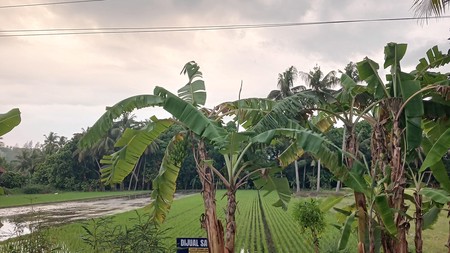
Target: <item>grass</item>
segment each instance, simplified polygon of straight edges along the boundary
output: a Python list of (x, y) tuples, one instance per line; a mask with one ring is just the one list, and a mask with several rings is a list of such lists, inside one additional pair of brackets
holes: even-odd
[[(238, 225), (236, 239), (236, 250), (246, 249), (246, 252), (269, 252), (271, 248), (268, 244), (268, 238), (264, 226), (258, 199), (257, 191), (250, 191), (242, 190), (237, 192), (237, 199), (239, 203), (236, 217)], [(271, 204), (275, 202), (276, 196), (272, 194), (266, 197), (262, 197), (262, 203), (274, 245), (271, 246), (276, 248), (278, 252), (310, 252), (312, 249), (311, 240), (307, 233), (302, 233), (294, 220), (290, 209), (286, 212), (279, 208), (275, 208)], [(199, 219), (204, 210), (200, 194), (194, 194), (194, 195), (177, 200), (173, 204), (165, 223), (163, 224), (162, 229), (168, 229), (166, 235), (166, 243), (175, 244), (176, 238), (183, 237), (206, 237), (206, 233), (200, 226)], [(50, 231), (52, 236), (59, 242), (64, 242), (68, 249), (72, 252), (90, 252), (88, 248), (82, 241), (81, 237), (84, 233), (80, 222), (53, 228)], [(332, 226), (328, 226), (324, 235), (322, 245), (326, 248), (333, 247), (337, 242), (335, 238), (339, 238), (339, 231)], [(135, 211), (131, 211), (114, 216), (114, 220), (116, 225), (131, 226), (129, 219), (136, 217)], [(224, 222), (224, 208), (226, 203), (226, 199), (221, 197), (225, 191), (218, 191), (217, 196), (217, 213), (220, 219)], [(330, 224), (334, 216), (329, 215), (327, 218)], [(147, 210), (139, 208), (138, 212), (142, 214)], [(355, 245), (357, 241), (353, 240), (353, 244)]]
[[(276, 199), (276, 195), (272, 194), (261, 198), (262, 202), (264, 215), (271, 233), (271, 239), (269, 239), (262, 220), (262, 211), (259, 207), (257, 192), (242, 190), (237, 192), (238, 208), (236, 215), (237, 223), (236, 250), (247, 249), (243, 252), (271, 252), (271, 249), (276, 249), (276, 252), (312, 252), (312, 240), (309, 234), (302, 233), (298, 225), (292, 218), (292, 210), (284, 211), (271, 205)], [(167, 243), (175, 244), (177, 237), (206, 237), (205, 231), (201, 229), (199, 219), (204, 210), (200, 194), (193, 195), (176, 200), (173, 204), (167, 219), (162, 228), (169, 229), (165, 234)], [(83, 242), (81, 238), (84, 233), (80, 222), (50, 228), (50, 235), (55, 241), (62, 242), (72, 252), (92, 252)], [(445, 212), (441, 212), (440, 218), (433, 228), (424, 231), (424, 252), (446, 252), (445, 244), (447, 240), (449, 227)], [(329, 212), (326, 216), (327, 225), (320, 242), (322, 252), (337, 252), (336, 246), (340, 237), (340, 231), (330, 224), (336, 223), (335, 213)], [(135, 211), (114, 215), (115, 224), (125, 226), (132, 226), (129, 219), (136, 217)], [(227, 200), (222, 197), (225, 191), (217, 191), (217, 214), (224, 223), (224, 208)], [(356, 231), (353, 230), (349, 243), (345, 252), (356, 252)], [(410, 248), (414, 248), (414, 225), (412, 220), (408, 238)], [(353, 203), (353, 196), (348, 196), (338, 205), (342, 207)], [(290, 206), (297, 201), (305, 199), (309, 197), (297, 197), (292, 200)], [(138, 212), (142, 214), (148, 211), (140, 208)], [(274, 241), (272, 245), (268, 245), (270, 240)], [(319, 194), (318, 198), (326, 197)]]
[(116, 191), (112, 192), (63, 192), (56, 194), (51, 193), (49, 194), (26, 194), (8, 195), (4, 195), (0, 196), (0, 208), (20, 206), (24, 206), (28, 205), (49, 203), (69, 201), (78, 200), (82, 200), (98, 198), (107, 197), (120, 196), (124, 196), (138, 194), (148, 193), (148, 191)]

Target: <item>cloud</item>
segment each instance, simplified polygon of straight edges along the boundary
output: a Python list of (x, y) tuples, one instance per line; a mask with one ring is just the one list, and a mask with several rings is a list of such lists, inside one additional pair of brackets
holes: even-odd
[[(422, 26), (415, 21), (324, 25), (259, 29), (160, 33), (80, 35), (0, 38), (0, 102), (0, 113), (15, 107), (21, 108), (23, 115), (23, 123), (4, 138), (7, 144), (23, 143), (29, 140), (42, 141), (43, 135), (51, 131), (68, 136), (90, 125), (103, 113), (105, 106), (112, 105), (124, 98), (138, 94), (151, 94), (156, 85), (163, 86), (173, 92), (186, 83), (186, 77), (179, 74), (185, 63), (194, 59), (201, 66), (207, 86), (209, 107), (225, 101), (237, 99), (241, 79), (243, 83), (242, 97), (264, 97), (272, 90), (276, 88), (277, 74), (292, 65), (303, 71), (308, 71), (318, 64), (325, 71), (341, 69), (350, 61), (358, 61), (367, 56), (382, 64), (383, 59), (383, 48), (388, 41), (409, 42), (409, 49), (405, 58), (405, 66), (412, 69), (428, 48), (436, 44), (447, 50), (448, 24), (442, 20), (438, 22), (432, 21)], [(246, 1), (161, 1), (133, 0), (127, 1), (111, 0), (91, 3), (1, 10), (0, 15), (3, 30), (14, 29), (126, 27), (182, 26), (244, 24), (360, 19), (413, 16), (409, 1), (358, 1), (354, 0), (336, 1), (280, 1), (276, 0)], [(139, 114), (144, 118), (155, 112), (163, 116), (161, 111), (150, 110)]]

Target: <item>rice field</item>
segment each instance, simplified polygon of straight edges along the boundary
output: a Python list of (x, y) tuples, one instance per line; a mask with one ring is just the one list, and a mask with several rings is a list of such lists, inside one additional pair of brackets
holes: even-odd
[[(276, 200), (276, 194), (270, 194), (265, 197), (259, 197), (257, 191), (251, 190), (241, 190), (237, 192), (238, 208), (236, 215), (237, 228), (236, 243), (236, 252), (313, 252), (312, 240), (310, 236), (307, 232), (303, 233), (298, 224), (293, 220), (291, 207), (287, 211), (271, 206)], [(206, 233), (200, 226), (199, 219), (204, 210), (202, 200), (200, 194), (175, 201), (166, 221), (163, 228), (171, 228), (167, 234), (167, 239), (169, 243), (175, 243), (177, 237), (206, 237)], [(326, 229), (320, 242), (324, 252), (333, 252), (337, 244), (340, 237), (340, 231), (329, 224)], [(224, 223), (226, 198), (222, 198), (224, 191), (218, 191), (217, 196), (218, 215)], [(334, 214), (327, 214), (327, 220), (331, 223), (334, 219)], [(355, 237), (348, 245), (356, 245)], [(346, 251), (340, 252), (356, 252), (349, 247)], [(293, 199), (289, 207), (298, 200)]]

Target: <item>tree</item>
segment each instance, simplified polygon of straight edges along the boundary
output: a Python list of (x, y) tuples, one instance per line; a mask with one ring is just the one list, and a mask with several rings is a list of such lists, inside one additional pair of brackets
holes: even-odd
[(44, 135), (45, 138), (43, 146), (43, 152), (47, 155), (53, 154), (54, 153), (58, 151), (58, 149), (62, 147), (65, 141), (65, 137), (61, 137), (56, 134), (57, 133), (51, 132), (50, 131), (49, 135)]
[(303, 86), (295, 86), (294, 88), (294, 83), (298, 76), (298, 72), (296, 68), (294, 66), (290, 66), (285, 72), (278, 74), (278, 79), (277, 84), (278, 90), (273, 90), (269, 93), (268, 98), (270, 99), (279, 100), (290, 96), (298, 92), (307, 89)]
[(450, 1), (446, 0), (414, 0), (413, 5), (413, 7), (415, 11), (415, 15), (419, 17), (423, 17), (427, 18), (433, 15), (433, 14), (438, 17), (444, 14), (444, 13), (448, 7)]
[(315, 250), (316, 253), (319, 253), (320, 246), (319, 243), (320, 234), (322, 233), (325, 227), (325, 218), (324, 214), (320, 208), (318, 203), (313, 199), (311, 199), (310, 202), (304, 201), (306, 202), (298, 202), (294, 207), (293, 215), (295, 220), (298, 222), (301, 227), (303, 232), (306, 230), (310, 231), (312, 237)]
[[(301, 77), (312, 90), (317, 92), (317, 95), (323, 99), (324, 99), (328, 96), (324, 96), (324, 92), (332, 92), (329, 90), (340, 82), (339, 78), (337, 78), (335, 71), (331, 71), (325, 75), (317, 64), (313, 69), (314, 70), (307, 72), (309, 73), (303, 72), (299, 72)], [(320, 175), (321, 167), (320, 160), (316, 163), (318, 164), (317, 168), (318, 172), (317, 183), (317, 192), (320, 188)]]
[[(335, 176), (355, 191), (355, 203), (358, 210), (349, 217), (358, 217), (358, 252), (379, 252), (375, 241), (376, 235), (380, 236), (384, 252), (407, 252), (408, 246), (406, 238), (406, 231), (409, 226), (410, 219), (406, 214), (405, 199), (412, 199), (417, 211), (415, 215), (416, 229), (415, 243), (417, 252), (421, 252), (421, 232), (424, 227), (424, 216), (429, 221), (437, 218), (436, 209), (443, 208), (438, 205), (432, 207), (422, 204), (422, 195), (445, 204), (450, 194), (450, 180), (440, 159), (450, 148), (448, 121), (450, 113), (449, 96), (450, 82), (447, 74), (430, 72), (430, 69), (441, 67), (450, 62), (450, 56), (442, 53), (435, 47), (427, 51), (427, 57), (421, 59), (415, 70), (409, 73), (402, 72), (400, 62), (406, 51), (406, 44), (389, 43), (385, 48), (385, 68), (390, 68), (391, 72), (387, 77), (388, 82), (384, 83), (378, 74), (379, 65), (367, 58), (356, 65), (361, 78), (368, 85), (359, 85), (349, 76), (343, 73), (341, 79), (342, 89), (331, 94), (325, 93), (317, 110), (338, 118), (344, 123), (344, 144), (342, 150), (333, 144), (322, 144), (322, 148), (335, 154), (312, 153), (316, 158), (321, 160)], [(414, 196), (406, 197), (404, 189), (408, 180), (406, 171), (410, 168), (411, 174), (415, 174), (416, 182), (420, 182), (420, 172), (430, 167), (445, 192), (445, 199), (437, 200), (439, 193), (431, 189), (416, 188)], [(355, 131), (358, 122), (363, 119), (371, 125), (371, 164), (360, 155), (360, 150)], [(348, 236), (350, 224), (354, 219), (349, 219), (343, 227), (342, 236)], [(286, 164), (296, 159), (295, 155), (279, 157), (282, 163)], [(293, 100), (290, 105), (286, 105), (285, 110), (295, 110)], [(370, 180), (366, 182), (363, 176), (366, 171), (370, 174)], [(300, 93), (289, 98), (306, 96)], [(423, 165), (420, 158), (426, 155)], [(421, 138), (424, 133), (427, 138)], [(417, 167), (422, 164), (420, 171)]]
[(318, 65), (317, 65), (312, 69), (314, 70), (307, 72), (309, 73), (303, 72), (299, 72), (299, 75), (301, 79), (305, 81), (306, 85), (312, 88), (313, 90), (318, 91), (325, 91), (330, 89), (337, 85), (340, 81), (338, 77), (336, 75), (336, 71), (331, 71), (325, 75), (323, 73)]
[[(269, 93), (268, 98), (270, 99), (279, 100), (290, 96), (298, 92), (307, 89), (303, 86), (298, 86), (294, 87), (294, 82), (298, 76), (298, 71), (294, 66), (290, 66), (285, 72), (278, 74), (278, 80), (277, 85), (280, 90), (273, 90)], [(300, 190), (298, 161), (295, 161), (294, 164), (295, 168), (296, 184), (296, 192), (298, 193)]]

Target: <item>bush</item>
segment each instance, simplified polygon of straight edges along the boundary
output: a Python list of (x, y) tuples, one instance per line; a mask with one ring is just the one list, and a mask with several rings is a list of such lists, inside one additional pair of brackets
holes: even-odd
[(0, 187), (11, 188), (20, 188), (24, 185), (25, 185), (26, 180), (26, 176), (21, 175), (20, 173), (14, 172), (6, 172), (0, 176)]
[(114, 226), (112, 217), (107, 217), (95, 219), (92, 219), (90, 223), (86, 223), (82, 226), (85, 231), (85, 235), (81, 236), (85, 244), (89, 245), (93, 252), (114, 252), (121, 253), (130, 252), (139, 253), (152, 252), (157, 253), (174, 252), (173, 247), (169, 247), (162, 242), (166, 239), (165, 234), (167, 230), (160, 230), (152, 221), (148, 215), (141, 216), (137, 211), (137, 218), (131, 218), (129, 223), (134, 224), (131, 228), (118, 225)]
[(53, 192), (53, 191), (52, 187), (43, 185), (31, 184), (26, 186), (22, 189), (23, 193), (28, 194), (44, 194)]
[(319, 241), (320, 235), (323, 231), (325, 227), (325, 220), (324, 213), (320, 209), (318, 203), (313, 199), (309, 202), (299, 202), (295, 204), (294, 209), (293, 215), (295, 220), (299, 223), (303, 231), (309, 230), (314, 241), (315, 251), (319, 253)]

